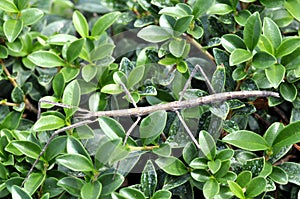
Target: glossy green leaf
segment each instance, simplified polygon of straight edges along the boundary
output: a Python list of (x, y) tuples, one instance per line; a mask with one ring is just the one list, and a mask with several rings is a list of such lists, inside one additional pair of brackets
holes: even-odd
[(151, 197), (154, 193), (156, 189), (157, 183), (157, 174), (155, 170), (155, 168), (151, 160), (148, 160), (143, 170), (141, 177), (141, 186), (142, 190), (146, 197)]
[(144, 145), (147, 145), (153, 142), (162, 132), (165, 127), (167, 119), (167, 113), (164, 111), (157, 111), (150, 114), (145, 118), (141, 121), (140, 128), (140, 136)]
[(185, 165), (180, 160), (175, 157), (171, 157), (173, 156), (169, 157), (161, 157), (155, 160), (155, 162), (162, 170), (171, 175), (178, 176), (186, 174), (188, 171)]
[(117, 84), (108, 84), (106, 85), (101, 88), (101, 92), (103, 93), (112, 94), (119, 94), (123, 92), (123, 90), (121, 86)]
[(231, 13), (233, 10), (233, 8), (227, 4), (223, 3), (217, 3), (213, 5), (208, 9), (207, 13), (210, 14), (212, 14), (223, 15)]
[(190, 15), (192, 14), (192, 10), (191, 7), (186, 4), (181, 3), (177, 3), (175, 6), (171, 7), (165, 7), (159, 11), (159, 14), (163, 14), (178, 18), (184, 17), (185, 16)]
[(82, 69), (82, 78), (87, 82), (89, 82), (96, 76), (97, 72), (97, 67), (91, 64), (87, 64), (89, 65), (85, 65)]
[(69, 42), (72, 42), (78, 39), (75, 36), (67, 34), (56, 34), (51, 36), (47, 39), (46, 44), (60, 45), (64, 46), (63, 45)]
[(258, 69), (265, 69), (273, 65), (277, 62), (277, 59), (272, 55), (266, 52), (264, 52), (262, 51), (257, 53), (253, 56), (252, 65)]
[(269, 177), (275, 182), (279, 184), (287, 184), (288, 182), (288, 176), (286, 172), (282, 168), (277, 166), (273, 166), (272, 173), (267, 177)]
[(119, 193), (123, 196), (127, 198), (134, 199), (146, 199), (145, 195), (144, 194), (144, 193), (137, 189), (129, 187), (124, 187), (126, 188), (122, 188)]
[(235, 15), (234, 18), (237, 23), (242, 26), (245, 26), (246, 23), (248, 18), (251, 16), (251, 12), (248, 10), (242, 10), (238, 12), (238, 15)]
[[(62, 103), (76, 107), (78, 107), (80, 102), (81, 90), (79, 84), (77, 80), (74, 80), (68, 84), (65, 88), (62, 98)], [(76, 108), (64, 108), (65, 113), (67, 118), (71, 117), (75, 112), (76, 110)]]
[(179, 33), (183, 33), (189, 28), (190, 24), (192, 21), (194, 16), (190, 15), (177, 19), (174, 25), (174, 30), (178, 32)]
[(55, 96), (60, 98), (62, 96), (65, 85), (65, 79), (63, 74), (61, 73), (57, 73), (53, 79), (52, 83), (52, 87), (55, 94)]
[(33, 129), (35, 131), (40, 131), (53, 130), (58, 129), (64, 126), (65, 125), (65, 121), (61, 118), (57, 116), (53, 115), (45, 115), (47, 116), (43, 116), (34, 124)]
[(36, 51), (29, 55), (28, 54), (28, 59), (35, 64), (39, 66), (50, 68), (61, 66), (65, 66), (65, 62), (56, 54), (50, 51), (45, 51), (39, 50), (41, 51)]
[(71, 154), (78, 154), (82, 155), (86, 157), (91, 161), (90, 155), (89, 154), (84, 147), (80, 140), (77, 139), (73, 137), (69, 137), (67, 138), (66, 147), (66, 153)]
[(208, 167), (207, 162), (208, 164), (208, 160), (205, 158), (199, 158), (199, 157), (194, 159), (190, 162), (189, 166), (195, 169), (205, 169), (205, 171)]
[(181, 61), (176, 65), (176, 69), (179, 71), (177, 72), (184, 73), (188, 70), (188, 65), (185, 61)]
[(239, 174), (237, 177), (236, 182), (240, 187), (245, 188), (249, 183), (252, 178), (252, 173), (250, 171), (244, 170), (246, 171), (243, 171), (240, 173)]
[(23, 22), (24, 27), (25, 26), (34, 24), (40, 20), (44, 15), (44, 12), (42, 10), (35, 8), (28, 8), (21, 11), (21, 18)]
[(291, 145), (300, 142), (300, 122), (298, 121), (293, 123), (292, 123), (283, 128), (278, 134), (276, 138), (273, 143), (273, 148), (282, 147), (286, 146), (287, 145)]
[(24, 185), (24, 189), (31, 195), (33, 195), (36, 191), (42, 184), (46, 178), (46, 175), (45, 175), (41, 173), (31, 173), (26, 181)]
[(297, 90), (296, 86), (293, 84), (284, 82), (280, 86), (280, 93), (283, 98), (287, 101), (292, 102), (296, 99), (298, 93)]
[(115, 139), (119, 138), (119, 137), (123, 138), (125, 135), (125, 131), (122, 125), (114, 119), (109, 117), (100, 117), (98, 120), (100, 126), (102, 130), (108, 138), (112, 140)]
[(220, 93), (224, 91), (224, 88), (226, 80), (226, 74), (225, 67), (221, 65), (218, 65), (216, 69), (213, 74), (211, 81), (212, 86), (214, 90), (216, 93)]
[(85, 40), (83, 39), (79, 39), (77, 40), (72, 42), (67, 49), (66, 56), (67, 54), (67, 61), (70, 63), (74, 61), (79, 55), (83, 46)]
[(203, 130), (201, 130), (199, 134), (199, 140), (200, 148), (203, 153), (209, 160), (213, 160), (215, 158), (216, 152), (216, 147), (215, 142), (213, 138), (207, 131)]
[(73, 24), (76, 30), (82, 38), (85, 38), (89, 36), (89, 27), (86, 19), (83, 15), (83, 14), (76, 10), (77, 11), (74, 11), (72, 19)]
[(115, 191), (116, 190), (121, 186), (124, 181), (124, 177), (121, 174), (117, 173), (108, 173), (101, 175), (98, 179), (98, 180), (102, 185), (102, 189), (101, 196), (104, 195), (108, 195)]
[(32, 199), (32, 197), (23, 189), (16, 185), (13, 185), (11, 191), (11, 195), (13, 199)]
[(257, 46), (258, 46), (258, 48), (262, 51), (268, 52), (269, 53), (273, 55), (275, 55), (275, 50), (272, 43), (265, 35), (261, 35), (260, 39)]
[(274, 141), (276, 138), (278, 134), (284, 127), (282, 123), (276, 122), (272, 124), (266, 131), (263, 137), (264, 137), (264, 138), (270, 147), (271, 146), (272, 146)]
[(24, 94), (23, 90), (18, 86), (14, 88), (11, 93), (11, 97), (13, 101), (13, 102), (18, 103), (22, 103), (24, 100), (25, 95)]
[(59, 71), (63, 74), (65, 82), (65, 83), (69, 82), (75, 78), (79, 75), (80, 71), (78, 68), (66, 67), (65, 67)]
[(150, 198), (153, 199), (160, 199), (162, 198), (167, 199), (171, 199), (172, 193), (170, 191), (164, 190), (158, 190), (158, 191), (154, 193), (154, 195)]
[(252, 53), (247, 50), (237, 48), (237, 49), (234, 50), (230, 55), (229, 64), (232, 66), (245, 62), (251, 59), (252, 57)]
[(285, 162), (282, 164), (278, 166), (284, 170), (284, 171), (288, 176), (288, 181), (297, 185), (300, 186), (300, 165), (299, 163), (291, 162)]
[(197, 156), (197, 150), (195, 145), (191, 142), (187, 143), (189, 144), (186, 144), (183, 150), (183, 158), (186, 163), (189, 164), (193, 161), (192, 160), (196, 158)]
[(21, 32), (23, 28), (23, 21), (21, 20), (12, 19), (8, 19), (8, 20), (4, 22), (3, 27), (3, 31), (6, 37), (9, 42), (14, 42), (17, 37), (18, 37)]
[(149, 42), (151, 42), (155, 43), (164, 41), (172, 37), (168, 31), (161, 27), (159, 26), (151, 25), (144, 28), (138, 32), (137, 36)]
[(234, 150), (232, 149), (225, 149), (218, 151), (218, 152), (215, 159), (219, 159), (223, 161), (228, 160), (229, 160), (233, 157), (234, 153)]
[(245, 197), (244, 193), (242, 189), (237, 183), (232, 181), (228, 181), (228, 184), (231, 191), (236, 197), (241, 198), (245, 198)]
[(193, 7), (193, 14), (195, 18), (197, 18), (202, 15), (206, 13), (209, 8), (214, 4), (214, 1), (198, 0), (196, 0)]
[(80, 194), (81, 198), (84, 199), (99, 198), (101, 193), (102, 187), (101, 183), (98, 181), (94, 181), (96, 182), (89, 182), (83, 185), (81, 189)]
[(252, 198), (257, 196), (263, 192), (265, 191), (267, 183), (266, 179), (262, 177), (256, 177), (252, 179), (246, 187), (245, 197), (246, 196), (248, 198)]
[(238, 36), (234, 34), (226, 34), (222, 36), (221, 41), (222, 46), (229, 52), (232, 53), (235, 49), (239, 48), (240, 49), (245, 49), (247, 48), (243, 40)]
[(276, 48), (281, 44), (282, 40), (282, 36), (279, 28), (275, 22), (271, 19), (267, 17), (264, 18), (263, 27), (263, 33), (271, 42), (274, 48)]
[(24, 154), (29, 157), (36, 159), (39, 155), (41, 151), (41, 147), (35, 143), (30, 141), (20, 140), (15, 140), (10, 143)]
[(61, 187), (65, 190), (70, 194), (76, 197), (80, 196), (80, 192), (84, 184), (83, 180), (79, 179), (81, 178), (69, 177), (65, 177), (61, 179), (57, 182), (57, 185)]
[(269, 67), (270, 68), (265, 69), (265, 73), (268, 80), (272, 86), (272, 87), (277, 88), (283, 80), (284, 79), (286, 70), (285, 67), (280, 64), (276, 64)]
[(66, 146), (67, 138), (66, 136), (60, 136), (55, 138), (49, 143), (49, 144), (46, 150), (44, 155), (46, 160), (49, 161), (56, 157), (57, 156), (64, 152)]
[(93, 163), (89, 159), (84, 156), (80, 154), (64, 154), (66, 155), (61, 155), (56, 158), (56, 161), (60, 164), (74, 171), (92, 171), (94, 170)]
[(95, 23), (92, 29), (91, 34), (93, 36), (99, 36), (106, 30), (117, 20), (121, 13), (119, 12), (110, 12), (100, 17)]
[(0, 46), (0, 58), (3, 59), (7, 58), (8, 56), (8, 50), (5, 46), (1, 45)]
[(254, 50), (258, 42), (262, 31), (262, 27), (260, 17), (258, 12), (256, 12), (250, 16), (247, 21), (245, 25), (244, 32), (243, 31), (244, 36), (244, 40), (246, 45), (250, 51)]
[(241, 130), (234, 133), (228, 134), (228, 135), (224, 137), (222, 141), (235, 146), (246, 150), (253, 151), (265, 150), (269, 148), (268, 144), (267, 143), (264, 138), (257, 134), (251, 131), (243, 130)]
[(300, 21), (300, 14), (299, 9), (297, 9), (299, 5), (299, 0), (286, 0), (284, 3), (284, 7), (288, 10), (291, 15), (299, 21)]
[(290, 37), (286, 39), (280, 44), (281, 45), (277, 48), (276, 53), (277, 51), (276, 56), (278, 58), (279, 58), (287, 55), (291, 53), (299, 47), (300, 47), (300, 38), (298, 37)]
[(217, 180), (215, 179), (211, 179), (207, 181), (206, 181), (203, 187), (203, 193), (205, 198), (213, 198), (218, 194), (220, 190), (220, 186)]
[(204, 182), (208, 181), (211, 177), (211, 175), (208, 171), (200, 169), (195, 169), (197, 170), (193, 170), (191, 173), (192, 178), (197, 181), (200, 182)]
[(178, 38), (171, 40), (171, 42), (169, 44), (169, 49), (172, 55), (174, 55), (176, 57), (181, 57), (183, 55), (186, 43), (186, 40), (182, 39), (179, 39)]
[(12, 1), (8, 0), (4, 0), (1, 2), (0, 9), (6, 12), (17, 12), (19, 11), (17, 7)]
[(90, 56), (92, 61), (100, 60), (106, 57), (111, 55), (115, 47), (115, 45), (111, 44), (107, 43), (109, 44), (104, 44), (97, 47), (91, 51)]
[(208, 167), (213, 175), (215, 173), (217, 172), (218, 172), (218, 171), (221, 167), (221, 160), (217, 159), (216, 160), (212, 160), (207, 163)]
[(252, 175), (252, 177), (260, 176), (262, 173), (262, 177), (266, 172), (264, 170), (264, 169), (268, 169), (266, 165), (267, 164), (265, 158), (263, 157), (258, 157), (254, 154), (253, 153), (245, 152), (240, 155), (239, 160), (240, 162), (244, 162), (241, 169), (251, 171)]
[(145, 67), (143, 66), (138, 66), (140, 67), (135, 67), (130, 73), (128, 77), (128, 88), (131, 88), (137, 84), (141, 81), (144, 75)]

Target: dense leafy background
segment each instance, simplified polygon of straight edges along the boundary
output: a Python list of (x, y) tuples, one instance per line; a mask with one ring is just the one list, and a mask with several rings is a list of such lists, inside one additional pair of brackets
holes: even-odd
[[(0, 0), (0, 198), (7, 198), (152, 198), (255, 198), (299, 198), (300, 174), (299, 156), (300, 128), (300, 73), (299, 0), (214, 0), (163, 1), (159, 0), (100, 0), (42, 0)], [(131, 108), (135, 105), (125, 92), (124, 85), (138, 106), (147, 106), (179, 100), (184, 86), (196, 64), (202, 67), (210, 80), (213, 88), (207, 88), (203, 76), (197, 71), (183, 96), (184, 100), (200, 97), (213, 91), (218, 92), (249, 90), (268, 90), (280, 93), (281, 98), (250, 98), (246, 100), (231, 100), (226, 102), (181, 110), (181, 115), (197, 141), (193, 143), (175, 112), (157, 111), (143, 117), (124, 144), (125, 135), (132, 124), (137, 120), (137, 116), (121, 118), (99, 117), (94, 124), (68, 128), (72, 124), (82, 121), (76, 114), (78, 106), (93, 111), (111, 110)], [(70, 105), (58, 108), (48, 103), (41, 103), (42, 113), (37, 121), (39, 99)], [(33, 170), (29, 170), (46, 145), (45, 150)]]

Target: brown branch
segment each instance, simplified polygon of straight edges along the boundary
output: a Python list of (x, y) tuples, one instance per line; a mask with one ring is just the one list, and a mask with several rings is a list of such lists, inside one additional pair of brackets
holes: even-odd
[[(8, 79), (14, 87), (18, 87), (19, 86), (15, 80), (16, 79), (12, 78), (10, 73), (6, 67), (2, 59), (0, 59), (0, 64), (1, 64), (4, 71)], [(25, 107), (26, 109), (35, 113), (38, 113), (38, 111), (30, 102), (26, 97), (24, 94), (24, 99)]]

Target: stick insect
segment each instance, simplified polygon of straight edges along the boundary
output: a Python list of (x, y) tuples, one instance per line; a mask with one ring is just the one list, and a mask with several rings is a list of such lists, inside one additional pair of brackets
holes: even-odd
[[(54, 105), (59, 107), (66, 108), (76, 108), (77, 110), (76, 115), (81, 121), (54, 131), (45, 145), (29, 171), (22, 184), (22, 187), (30, 175), (41, 157), (45, 152), (49, 144), (54, 138), (54, 137), (63, 132), (84, 125), (93, 123), (97, 121), (99, 117), (105, 116), (112, 117), (116, 117), (135, 116), (138, 118), (136, 120), (129, 129), (126, 133), (123, 143), (125, 145), (131, 133), (137, 125), (141, 119), (141, 116), (149, 114), (159, 110), (174, 111), (177, 115), (179, 119), (192, 141), (198, 149), (200, 149), (200, 145), (194, 136), (185, 122), (179, 111), (181, 109), (194, 107), (208, 104), (212, 104), (232, 99), (241, 99), (255, 97), (279, 97), (279, 93), (268, 91), (238, 91), (219, 93), (215, 93), (213, 88), (204, 72), (199, 65), (196, 65), (194, 69), (188, 79), (180, 95), (179, 100), (163, 104), (159, 104), (151, 106), (143, 107), (138, 107), (129, 91), (126, 87), (122, 82), (120, 83), (125, 93), (128, 97), (134, 108), (125, 109), (117, 110), (111, 110), (95, 112), (80, 108), (69, 105), (42, 100), (39, 101), (39, 107), (38, 117), (40, 117), (41, 109), (41, 103), (46, 103)], [(192, 78), (195, 74), (198, 69), (204, 78), (208, 88), (212, 94), (194, 99), (191, 99), (183, 101), (183, 96), (188, 88)]]

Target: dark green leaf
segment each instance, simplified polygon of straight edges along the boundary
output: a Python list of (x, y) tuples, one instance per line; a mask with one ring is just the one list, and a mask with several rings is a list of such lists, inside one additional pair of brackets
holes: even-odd
[(298, 93), (297, 90), (296, 86), (293, 84), (287, 83), (285, 82), (280, 85), (280, 93), (283, 98), (287, 101), (292, 102), (296, 99)]
[(79, 55), (83, 46), (85, 40), (83, 39), (79, 39), (77, 40), (72, 42), (67, 49), (67, 53), (66, 51), (67, 57), (67, 61), (70, 63), (74, 61)]
[(137, 84), (141, 81), (144, 75), (145, 67), (143, 66), (138, 66), (140, 67), (135, 67), (130, 73), (128, 77), (128, 88), (131, 88)]
[(94, 170), (93, 163), (89, 159), (84, 156), (80, 154), (64, 154), (66, 155), (61, 155), (56, 158), (56, 161), (60, 164), (74, 171), (92, 171)]
[(263, 34), (271, 41), (272, 45), (275, 49), (281, 44), (282, 40), (282, 36), (279, 28), (275, 22), (271, 19), (267, 17), (264, 18), (263, 27)]
[(76, 10), (77, 11), (74, 11), (72, 19), (73, 24), (76, 30), (82, 38), (85, 38), (89, 36), (89, 27), (87, 21), (83, 15), (83, 14)]
[(215, 142), (213, 138), (207, 131), (203, 130), (201, 130), (199, 134), (199, 140), (200, 148), (204, 155), (210, 160), (214, 160), (216, 153), (216, 147)]
[(76, 197), (80, 196), (80, 192), (84, 184), (83, 180), (79, 179), (81, 178), (69, 177), (65, 177), (63, 178), (57, 182), (57, 185), (61, 187), (65, 190), (70, 194)]
[(182, 175), (186, 174), (188, 171), (185, 165), (178, 159), (174, 157), (161, 157), (157, 159), (156, 158), (155, 162), (162, 170), (171, 175), (179, 176)]
[(117, 173), (108, 173), (101, 175), (98, 180), (102, 185), (102, 189), (101, 196), (109, 195), (110, 194), (116, 190), (121, 186), (124, 181), (124, 177), (121, 174)]
[(65, 125), (65, 121), (61, 118), (57, 116), (53, 115), (45, 115), (47, 116), (43, 116), (34, 124), (33, 129), (35, 131), (40, 131), (53, 130), (58, 129), (64, 126)]
[(194, 3), (193, 10), (193, 14), (195, 18), (197, 18), (202, 15), (206, 13), (209, 8), (214, 4), (214, 1), (198, 0), (196, 0)]
[(141, 124), (140, 125), (140, 136), (144, 145), (147, 145), (153, 142), (162, 132), (165, 127), (167, 119), (167, 113), (164, 111), (157, 111), (153, 113), (152, 113), (142, 120)]
[(246, 46), (243, 40), (238, 36), (234, 34), (226, 34), (222, 36), (221, 41), (222, 46), (229, 52), (232, 53), (235, 49), (239, 48), (240, 49), (246, 49)]
[(65, 136), (61, 136), (54, 138), (49, 144), (45, 152), (45, 159), (48, 161), (52, 160), (54, 158), (64, 152), (66, 145), (67, 137)]
[(217, 159), (216, 160), (212, 160), (207, 163), (208, 167), (213, 175), (214, 174), (221, 168), (221, 160)]
[(125, 131), (121, 124), (115, 120), (109, 117), (100, 117), (98, 120), (101, 128), (107, 137), (111, 139), (111, 140), (116, 139), (120, 137), (123, 138), (125, 135)]
[(207, 198), (214, 198), (214, 196), (218, 194), (220, 190), (220, 186), (216, 179), (211, 179), (207, 181), (206, 181), (203, 187), (203, 193), (206, 199)]
[(145, 195), (144, 194), (144, 193), (137, 189), (129, 187), (124, 187), (126, 188), (122, 188), (119, 193), (123, 196), (127, 198), (134, 199), (146, 199)]
[(281, 45), (277, 48), (276, 53), (277, 51), (276, 56), (278, 58), (279, 58), (287, 55), (291, 53), (299, 47), (300, 47), (300, 38), (298, 37), (290, 37), (286, 39), (280, 44)]
[(154, 193), (156, 189), (157, 183), (157, 176), (154, 165), (153, 164), (151, 160), (148, 160), (143, 170), (141, 177), (141, 186), (142, 190), (146, 197), (151, 197)]
[(252, 198), (257, 196), (263, 192), (264, 190), (265, 192), (267, 182), (265, 178), (261, 177), (256, 177), (252, 179), (246, 187), (246, 189), (245, 196), (249, 198)]
[(244, 40), (246, 45), (250, 51), (254, 50), (258, 42), (262, 31), (262, 27), (260, 17), (258, 12), (256, 12), (250, 16), (247, 21), (245, 25), (244, 32)]
[(102, 186), (100, 182), (98, 181), (94, 181), (96, 182), (89, 182), (83, 185), (80, 192), (81, 198), (84, 199), (99, 198), (100, 194), (101, 194)]
[(288, 176), (288, 181), (297, 185), (300, 186), (300, 165), (299, 163), (291, 162), (284, 162), (284, 163), (279, 166), (279, 167), (283, 169), (284, 171)]
[(200, 182), (204, 182), (208, 181), (211, 177), (211, 175), (212, 174), (208, 173), (208, 171), (200, 169), (195, 169), (197, 170), (193, 170), (191, 173), (192, 178), (197, 181)]
[(252, 178), (252, 173), (250, 171), (244, 170), (246, 171), (243, 171), (240, 173), (239, 174), (237, 177), (236, 182), (240, 187), (245, 188), (249, 183)]
[(274, 141), (276, 138), (278, 134), (284, 127), (282, 123), (276, 122), (274, 123), (268, 128), (263, 137), (264, 137), (269, 146), (272, 146)]
[(36, 51), (29, 55), (28, 58), (30, 61), (39, 66), (50, 68), (61, 66), (64, 66), (65, 64), (65, 62), (56, 54), (50, 51), (44, 51), (40, 50), (42, 51)]
[(283, 184), (283, 185), (288, 183), (288, 176), (287, 174), (281, 167), (273, 166), (272, 172), (269, 176), (273, 181), (279, 184)]
[(92, 29), (91, 34), (93, 36), (99, 36), (106, 30), (117, 20), (121, 13), (119, 12), (110, 12), (100, 17), (95, 23)]
[(24, 185), (24, 189), (31, 195), (33, 195), (36, 191), (42, 184), (44, 181), (46, 177), (47, 176), (41, 173), (31, 173), (27, 180), (26, 181)]
[(278, 148), (283, 147), (287, 145), (291, 145), (300, 142), (300, 121), (298, 121), (293, 123), (292, 123), (283, 128), (278, 134), (276, 138), (273, 143), (273, 148)]
[(150, 198), (153, 199), (163, 199), (161, 198), (166, 199), (171, 199), (172, 194), (171, 193), (170, 191), (164, 190), (159, 190)]
[(15, 40), (21, 32), (23, 28), (23, 22), (22, 20), (8, 19), (8, 20), (4, 22), (3, 27), (3, 31), (5, 35), (9, 42), (14, 42)]
[(13, 101), (13, 102), (18, 103), (22, 103), (24, 100), (24, 96), (25, 98), (23, 90), (19, 87), (18, 86), (14, 88), (11, 93), (11, 97)]
[(265, 68), (265, 73), (268, 80), (274, 88), (278, 88), (278, 87), (283, 80), (284, 79), (286, 70), (285, 67), (280, 64), (276, 64), (271, 66), (266, 69)]
[(248, 18), (251, 16), (251, 12), (248, 10), (242, 10), (238, 12), (238, 15), (235, 15), (234, 18), (237, 23), (242, 26), (245, 26), (246, 23)]
[(213, 5), (208, 9), (207, 13), (210, 14), (212, 14), (223, 15), (231, 13), (233, 10), (233, 8), (227, 4), (223, 3), (217, 3)]
[(223, 138), (223, 141), (227, 143), (238, 147), (243, 149), (252, 151), (267, 150), (269, 147), (267, 143), (264, 138), (257, 134), (253, 132), (245, 130), (241, 130), (234, 133), (229, 134)]
[(187, 15), (189, 16), (185, 16), (176, 20), (176, 22), (174, 26), (174, 30), (180, 33), (184, 33), (189, 27), (191, 22), (192, 21), (194, 16), (192, 15)]
[(232, 66), (233, 66), (247, 61), (251, 59), (252, 57), (252, 53), (247, 50), (243, 49), (240, 49), (238, 48), (234, 50), (230, 55), (229, 63), (231, 67)]
[(15, 140), (10, 143), (24, 154), (29, 157), (36, 159), (39, 155), (41, 151), (41, 150), (40, 146), (33, 142), (29, 141), (17, 140)]
[(277, 59), (272, 55), (266, 52), (261, 51), (261, 52), (256, 53), (253, 58), (252, 63), (253, 66), (259, 69), (265, 69), (273, 65), (277, 62)]
[(32, 199), (32, 197), (23, 189), (16, 185), (13, 185), (11, 190), (12, 198), (15, 199)]
[[(62, 98), (62, 103), (76, 107), (78, 107), (80, 102), (81, 91), (80, 88), (79, 84), (77, 80), (74, 80), (68, 84), (65, 88)], [(72, 116), (75, 113), (76, 109), (77, 108), (64, 108), (64, 110), (66, 114), (66, 118), (68, 118)]]

